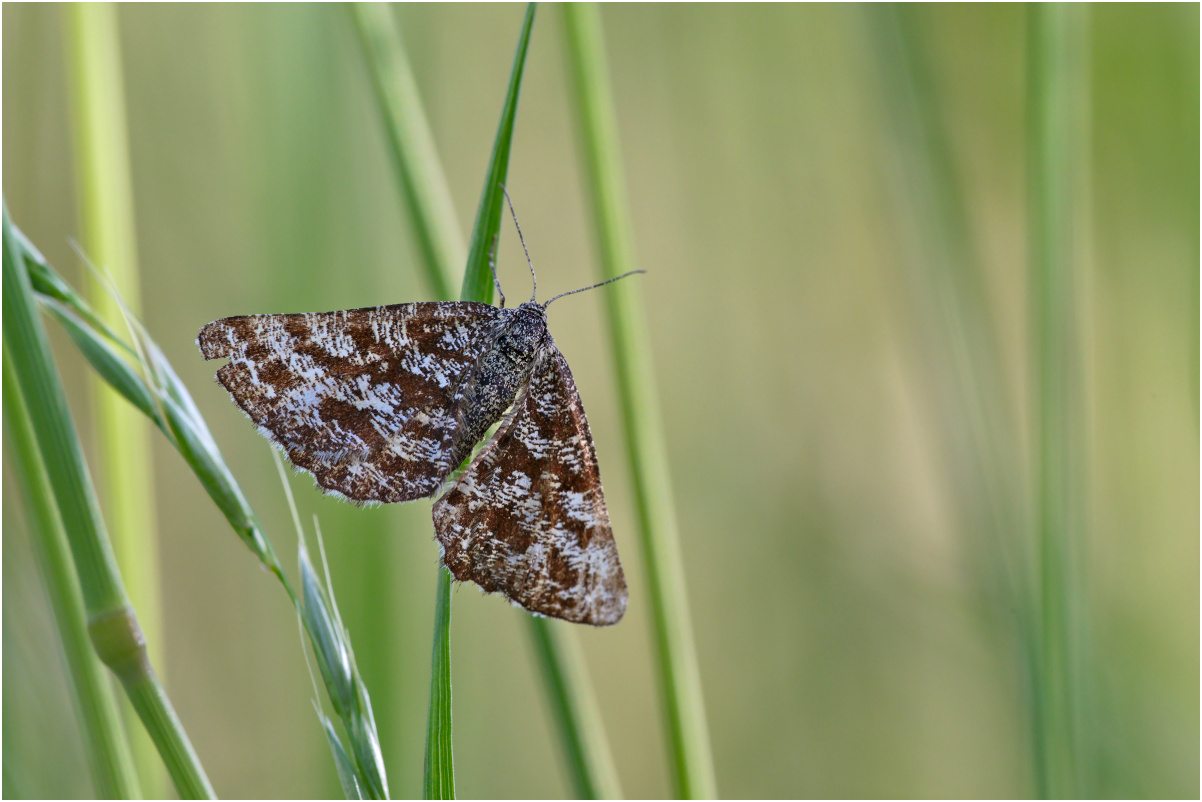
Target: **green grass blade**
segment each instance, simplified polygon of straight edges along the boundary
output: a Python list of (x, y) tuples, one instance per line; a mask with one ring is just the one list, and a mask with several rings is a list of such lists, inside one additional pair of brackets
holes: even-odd
[(495, 239), (499, 236), (502, 214), (503, 194), (501, 186), (506, 180), (512, 139), (523, 72), (536, 9), (536, 3), (528, 3), (518, 43), (508, 88), (470, 240), (470, 245), (459, 300), (492, 303), (494, 288), (489, 262), (489, 254)]
[(156, 403), (143, 381), (127, 360), (127, 354), (118, 351), (108, 340), (92, 336), (92, 329), (71, 309), (55, 299), (41, 298), (42, 305), (60, 324), (76, 346), (111, 389), (119, 394), (139, 411), (153, 420), (157, 417)]
[[(474, 227), (460, 294), (461, 300), (491, 303), (494, 289), (488, 258), (489, 247), (499, 232), (502, 192), (500, 187), (506, 176), (521, 80), (534, 17), (534, 4), (528, 4), (508, 89)], [(436, 604), (430, 700), (425, 765), (424, 794), (427, 799), (454, 798), (454, 783), (452, 741), (450, 635), (452, 578), (448, 570), (440, 567)]]
[(573, 796), (580, 799), (619, 799), (622, 794), (616, 769), (588, 677), (583, 656), (573, 632), (557, 622), (544, 618), (529, 616), (528, 621), (549, 695), (552, 713), (557, 723), (573, 787)]
[(436, 608), (431, 666), (431, 685), (424, 770), (423, 799), (455, 799), (452, 731), (450, 643), (452, 577), (446, 568), (440, 568), (436, 596)]
[[(192, 398), (159, 349), (135, 320), (130, 320), (138, 348), (132, 348), (116, 337), (30, 245), (24, 256), (30, 276), (51, 294), (41, 296), (41, 303), (57, 317), (98, 374), (155, 423), (176, 448), (242, 540), (280, 582), (298, 614), (320, 666), (327, 691), (349, 738), (352, 758), (334, 751), (335, 764), (342, 777), (345, 756), (354, 774), (353, 793), (371, 798), (387, 798), (388, 787), (370, 698), (359, 673), (349, 639), (332, 599), (316, 580), (303, 547), (299, 550), (303, 598), (296, 595), (255, 515), (226, 464)], [(130, 691), (141, 705), (152, 707), (162, 690), (144, 682)], [(186, 759), (186, 743), (174, 745), (168, 766)], [(170, 725), (170, 719), (147, 707), (147, 713)], [(139, 359), (140, 374), (126, 359), (133, 354)], [(28, 243), (14, 230), (14, 242)]]
[(156, 381), (153, 389), (128, 360), (137, 358), (137, 351), (118, 338), (28, 242), (14, 226), (13, 237), (25, 247), (25, 264), (41, 302), (60, 322), (85, 357), (105, 380), (157, 426), (179, 451), (237, 534), (268, 569), (279, 578), (295, 602), (295, 595), (262, 528), (230, 471), (188, 392), (154, 342), (142, 335), (143, 355), (151, 365), (143, 365), (143, 373), (154, 376)]
[[(72, 106), (77, 187), (84, 249), (109, 278), (133, 311), (138, 312), (140, 293), (124, 95), (116, 4), (109, 3), (73, 3), (64, 9)], [(146, 638), (149, 659), (161, 669), (165, 665), (157, 534), (155, 530), (154, 479), (147, 424), (135, 409), (130, 409), (104, 380), (93, 381), (97, 442), (103, 497), (118, 567)], [(153, 746), (142, 727), (129, 727), (134, 760), (144, 789), (149, 797), (161, 797), (166, 792), (164, 772)], [(96, 280), (91, 285), (93, 305), (109, 326), (122, 329), (123, 313), (111, 294)], [(126, 720), (132, 719), (133, 709), (126, 707)]]
[(9, 444), (30, 522), (31, 539), (51, 602), (70, 677), (76, 708), (79, 712), (94, 790), (99, 798), (138, 798), (141, 793), (113, 692), (104, 668), (94, 654), (89, 640), (83, 602), (67, 541), (23, 399), (6, 348), (3, 363), (3, 406)]
[(24, 254), (16, 240), (5, 208), (3, 214), (3, 326), (5, 342), (18, 383), (26, 400), (38, 445), (53, 487), (81, 587), (92, 645), (103, 662), (116, 674), (164, 760), (181, 797), (211, 797), (214, 793), (146, 657), (145, 641), (124, 590), (64, 394), (56, 372), (24, 262)]
[[(679, 540), (649, 344), (638, 281), (624, 281), (605, 292), (609, 324), (628, 451), (632, 469), (641, 541), (647, 570), (657, 658), (657, 673), (670, 735), (671, 772), (676, 797), (709, 799), (717, 794), (707, 723), (689, 613)], [(599, 11), (595, 5), (582, 3), (564, 6), (569, 58), (574, 76), (574, 99), (583, 141), (583, 160), (590, 188), (602, 277), (613, 278), (634, 268), (634, 252), (613, 101), (610, 92)]]
[[(439, 216), (421, 212), (419, 194), (409, 187), (420, 172), (419, 186), (433, 182), (444, 185), (440, 192), (428, 192), (431, 197), (449, 194), (425, 122), (425, 117), (400, 38), (385, 11), (371, 3), (354, 6), (355, 18), (387, 126), (398, 179), (410, 201), (420, 242), (446, 240), (441, 247), (421, 247), (425, 269), (435, 296), (445, 301), (453, 298), (438, 278), (448, 267), (436, 254), (463, 250), (457, 230), (438, 224)], [(577, 656), (574, 633), (563, 631), (547, 636), (547, 621), (531, 619), (537, 654), (544, 676), (548, 678), (548, 695), (561, 732), (565, 757), (578, 796), (618, 796), (617, 778), (583, 664), (565, 665), (564, 656)], [(493, 297), (493, 288), (487, 253), (501, 226), (503, 194), (499, 186), (505, 180), (519, 91), (535, 8), (531, 5), (527, 10), (472, 237), (473, 251), (468, 259), (460, 299), (489, 303)], [(449, 609), (437, 608), (436, 640), (434, 649), (425, 792), (428, 796), (453, 793), (453, 771), (432, 777), (431, 769), (451, 760), (450, 735), (439, 730), (450, 725), (449, 649), (444, 639), (449, 636)], [(450, 604), (440, 577), (438, 604)]]
[[(1006, 383), (970, 237), (961, 195), (929, 65), (925, 64), (916, 17), (921, 9), (879, 6), (870, 10), (884, 92), (895, 127), (899, 173), (906, 190), (898, 202), (913, 218), (910, 287), (924, 337), (924, 351), (935, 356), (930, 384), (946, 412), (942, 416), (952, 467), (950, 471), (964, 531), (987, 534), (987, 562), (1000, 575), (994, 583), (1004, 596), (999, 604), (1016, 612), (1018, 645), (1027, 675), (1025, 683), (1036, 791), (1041, 796), (1079, 793), (1081, 789), (1052, 779), (1071, 759), (1073, 748), (1068, 739), (1073, 716), (1067, 705), (1076, 691), (1068, 686), (1068, 665), (1049, 665), (1048, 648), (1066, 647), (1073, 634), (1064, 618), (1068, 575), (1061, 561), (1067, 542), (1060, 531), (1050, 540), (1039, 534), (1032, 550), (1021, 457), (1016, 447), (1016, 415), (1006, 404)], [(1037, 96), (1048, 78), (1032, 34), (1028, 126), (1041, 126)], [(1041, 168), (1033, 168), (1031, 229), (1036, 240), (1044, 220), (1034, 178)], [(1080, 141), (1059, 142), (1057, 161), (1080, 149)], [(1047, 276), (1034, 266), (1040, 246), (1032, 245), (1032, 288)], [(1063, 95), (1055, 104), (1057, 113), (1066, 113), (1072, 104)], [(1072, 315), (1063, 304), (1070, 299), (1060, 295), (1055, 302), (1059, 314)], [(1033, 127), (1031, 154), (1041, 158)], [(1065, 434), (1067, 422), (1059, 420), (1057, 434)], [(1048, 621), (1048, 602), (1059, 611)], [(1046, 582), (1048, 568), (1061, 579)], [(1057, 326), (1072, 325), (1067, 317), (1056, 321)], [(1047, 642), (1050, 626), (1057, 633)]]
[(378, 3), (353, 3), (351, 8), (386, 127), (395, 171), (405, 197), (430, 287), (438, 299), (450, 301), (460, 265), (464, 263), (465, 251), (449, 189), (400, 35), (387, 5)]
[(1038, 686), (1042, 703), (1037, 712), (1039, 794), (1050, 799), (1089, 796), (1080, 764), (1079, 702), (1080, 668), (1076, 640), (1081, 637), (1080, 598), (1075, 589), (1074, 560), (1084, 505), (1080, 496), (1084, 463), (1080, 450), (1084, 409), (1081, 399), (1082, 358), (1079, 352), (1075, 237), (1080, 218), (1076, 211), (1079, 171), (1088, 158), (1080, 98), (1088, 91), (1083, 78), (1083, 10), (1059, 3), (1028, 6), (1028, 114), (1030, 270), (1036, 469), (1036, 521), (1038, 546), (1039, 632)]

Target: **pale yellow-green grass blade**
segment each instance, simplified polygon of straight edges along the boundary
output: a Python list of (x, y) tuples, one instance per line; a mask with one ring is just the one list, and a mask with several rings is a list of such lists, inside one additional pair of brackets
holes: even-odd
[[(127, 305), (138, 311), (140, 294), (117, 8), (113, 3), (72, 3), (64, 8), (69, 82), (71, 90), (76, 183), (84, 249), (119, 290)], [(154, 476), (146, 421), (100, 378), (92, 382), (102, 499), (108, 517), (118, 566), (144, 633), (151, 662), (161, 670), (165, 666), (155, 509)], [(161, 763), (143, 727), (129, 727), (133, 754), (143, 788), (150, 797), (162, 796), (166, 789)], [(107, 289), (94, 280), (89, 290), (94, 307), (110, 327), (122, 327), (122, 312)], [(126, 706), (126, 719), (132, 720), (133, 710)]]

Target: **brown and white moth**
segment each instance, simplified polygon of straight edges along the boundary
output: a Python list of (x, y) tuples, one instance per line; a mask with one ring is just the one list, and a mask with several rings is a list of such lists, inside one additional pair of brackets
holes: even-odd
[(359, 502), (400, 502), (434, 496), (494, 424), (502, 421), (495, 434), (434, 504), (432, 519), (443, 562), (458, 581), (473, 581), (487, 592), (500, 592), (512, 602), (538, 614), (598, 626), (617, 623), (626, 611), (627, 589), (607, 513), (591, 432), (571, 372), (547, 329), (546, 307), (565, 292), (540, 305), (533, 299), (513, 309), (474, 302), (410, 303), (323, 313), (250, 315), (226, 318), (204, 325), (197, 342), (205, 359), (228, 358), (216, 378), (264, 436), (283, 450), (294, 465), (310, 473), (325, 491)]

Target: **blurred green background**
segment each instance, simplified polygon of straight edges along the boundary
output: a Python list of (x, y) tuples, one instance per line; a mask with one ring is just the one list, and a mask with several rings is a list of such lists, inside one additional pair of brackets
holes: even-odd
[[(983, 490), (953, 442), (966, 410), (947, 398), (940, 356), (973, 344), (935, 325), (915, 286), (925, 267), (912, 235), (919, 211), (900, 190), (892, 71), (873, 10), (852, 6), (622, 6), (603, 8), (640, 267), (669, 445), (690, 599), (720, 792), (727, 796), (1025, 796), (1034, 792), (1027, 683), (1010, 582), (1025, 533), (981, 531)], [(1199, 796), (1198, 6), (1104, 5), (1090, 10), (1088, 132), (1080, 158), (1089, 170), (1081, 269), (1085, 521), (1078, 547), (1085, 788), (1097, 796)], [(292, 528), (268, 447), (215, 383), (193, 342), (203, 323), (232, 314), (325, 310), (428, 299), (359, 44), (345, 8), (314, 5), (135, 5), (119, 12), (145, 323), (196, 398), (243, 487), (291, 567)], [(165, 441), (153, 435), (168, 691), (219, 795), (304, 798), (339, 794), (291, 611)], [(1027, 299), (1024, 8), (946, 5), (905, 9), (911, 45), (926, 65), (947, 161), (954, 171), (979, 304), (957, 313), (993, 340), (993, 399), (1011, 435), (999, 442), (1014, 520), (1029, 514), (1031, 342)], [(337, 593), (375, 709), (394, 796), (420, 793), (437, 554), (426, 503), (362, 510), (322, 496), (301, 476), (292, 478), (303, 518), (319, 515)], [(627, 796), (669, 795), (643, 574), (600, 298), (594, 293), (558, 302), (549, 322), (589, 411), (617, 539), (631, 584), (630, 613), (619, 627), (579, 632)], [(464, 585), (456, 590), (453, 651), (457, 792), (464, 797), (559, 797), (570, 792), (521, 612)], [(62, 7), (3, 6), (3, 192), (14, 220), (59, 270), (80, 284), (85, 274), (69, 243), (79, 237)], [(4, 464), (3, 795), (84, 796), (92, 794), (53, 628), (8, 463)], [(396, 9), (465, 233), (473, 219), (523, 10), (520, 5), (403, 6)], [(545, 6), (534, 28), (508, 180), (545, 296), (593, 282), (596, 261), (573, 128), (559, 9)], [(93, 430), (87, 367), (51, 325), (59, 365), (86, 444)], [(504, 226), (498, 268), (509, 298), (523, 299), (530, 281), (512, 226)]]

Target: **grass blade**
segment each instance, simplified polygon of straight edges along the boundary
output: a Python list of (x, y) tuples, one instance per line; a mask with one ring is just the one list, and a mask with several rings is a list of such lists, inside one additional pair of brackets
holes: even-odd
[(529, 622), (552, 709), (558, 728), (573, 786), (573, 795), (580, 799), (620, 799), (622, 794), (616, 769), (588, 677), (583, 655), (573, 632), (557, 622), (544, 618), (529, 616)]
[(14, 236), (6, 207), (3, 214), (3, 323), (5, 342), (17, 380), (28, 407), (36, 438), (49, 475), (72, 552), (87, 615), (89, 635), (98, 655), (120, 680), (130, 700), (157, 747), (182, 798), (213, 797), (212, 789), (146, 655), (145, 641), (123, 587), (75, 431), (37, 309), (22, 250)]
[[(619, 282), (605, 295), (628, 452), (632, 468), (641, 540), (647, 571), (656, 643), (657, 671), (670, 734), (671, 770), (676, 795), (683, 798), (711, 798), (717, 794), (708, 730), (690, 618), (675, 513), (648, 338), (638, 281)], [(634, 269), (634, 252), (613, 101), (610, 92), (599, 10), (591, 3), (564, 5), (569, 58), (574, 76), (574, 97), (583, 143), (583, 157), (591, 193), (602, 278), (612, 278)]]
[[(331, 744), (336, 767), (346, 792), (372, 799), (387, 799), (389, 794), (377, 729), (368, 694), (360, 675), (350, 642), (349, 634), (344, 626), (333, 595), (332, 587), (323, 587), (310, 561), (282, 459), (273, 450), (273, 456), (293, 517), (298, 539), (298, 562), (301, 579), (303, 605), (299, 612), (303, 628), (308, 634), (328, 696), (347, 733), (351, 748), (349, 756), (337, 740)], [(343, 775), (348, 769), (354, 782), (349, 790)], [(319, 711), (319, 718), (328, 730), (328, 721)], [(325, 575), (329, 582), (328, 566)]]
[[(438, 223), (439, 216), (423, 213), (413, 185), (443, 184), (443, 190), (426, 194), (433, 199), (448, 192), (431, 139), (400, 36), (384, 10), (374, 4), (359, 4), (354, 7), (355, 18), (391, 140), (391, 149), (399, 180), (415, 214), (414, 223), (421, 241), (446, 240), (441, 247), (422, 247), (424, 267), (436, 298), (452, 300), (439, 278), (450, 267), (440, 255), (463, 249), (456, 229)], [(529, 624), (559, 730), (576, 797), (619, 796), (617, 777), (584, 668), (580, 662), (574, 633), (552, 628), (548, 621), (531, 617)], [(487, 261), (489, 247), (500, 230), (503, 195), (499, 186), (505, 180), (521, 78), (534, 12), (532, 5), (527, 12), (472, 237), (473, 249), (468, 261), (460, 299), (492, 302), (493, 287)], [(434, 777), (430, 771), (451, 761), (450, 736), (439, 741), (442, 727), (450, 727), (449, 647), (449, 608), (436, 611), (436, 639), (432, 665), (432, 680), (425, 793), (429, 796), (452, 793), (453, 772)], [(441, 574), (437, 602), (450, 605)]]
[(1079, 353), (1075, 239), (1078, 222), (1075, 191), (1080, 185), (1078, 172), (1088, 158), (1079, 98), (1083, 96), (1083, 20), (1081, 10), (1059, 3), (1028, 6), (1028, 123), (1031, 303), (1036, 434), (1036, 521), (1038, 548), (1039, 629), (1038, 692), (1042, 703), (1037, 712), (1039, 794), (1053, 798), (1089, 797), (1080, 763), (1080, 664), (1077, 644), (1083, 625), (1074, 574), (1074, 552), (1079, 538), (1083, 507), (1081, 474), (1084, 464), (1080, 451), (1084, 410), (1081, 400), (1082, 359)]
[[(41, 296), (41, 303), (58, 318), (98, 374), (152, 420), (175, 446), (240, 538), (281, 584), (299, 616), (320, 666), (327, 691), (351, 742), (351, 753), (333, 753), (340, 775), (347, 765), (340, 761), (346, 757), (354, 773), (353, 793), (375, 798), (387, 798), (388, 786), (369, 695), (356, 666), (348, 635), (329, 596), (316, 581), (302, 546), (300, 552), (303, 598), (296, 594), (257, 518), (232, 475), (189, 393), (156, 345), (133, 319), (130, 323), (135, 336), (135, 349), (119, 340), (14, 228), (12, 240), (25, 248), (24, 258), (30, 277), (50, 294)], [(157, 692), (151, 687), (136, 689), (144, 704), (153, 704)], [(136, 355), (141, 373), (135, 370), (127, 359)]]
[(423, 799), (455, 799), (452, 730), (450, 646), (451, 602), (452, 578), (447, 568), (440, 567), (436, 595), (435, 616), (431, 670), (431, 685), (424, 766)]
[(489, 253), (495, 240), (499, 235), (502, 216), (503, 193), (501, 188), (506, 179), (513, 133), (521, 84), (536, 7), (536, 3), (529, 3), (525, 14), (506, 96), (470, 240), (470, 245), (459, 300), (492, 303), (494, 288), (489, 262)]
[[(1074, 755), (1072, 698), (1080, 691), (1072, 685), (1069, 646), (1076, 633), (1068, 617), (1073, 604), (1067, 553), (1072, 502), (1068, 485), (1052, 491), (1054, 511), (1036, 493), (1036, 535), (1033, 549), (1021, 457), (1015, 447), (1016, 415), (1006, 404), (1006, 383), (973, 248), (929, 66), (925, 63), (914, 8), (879, 6), (869, 12), (884, 89), (895, 126), (900, 183), (906, 187), (898, 205), (912, 211), (910, 283), (926, 353), (934, 356), (929, 383), (942, 410), (951, 477), (964, 531), (987, 533), (985, 565), (1003, 566), (993, 583), (1002, 595), (997, 607), (1015, 611), (1018, 647), (1024, 663), (1036, 793), (1042, 796), (1077, 795), (1083, 790), (1072, 781)], [(1033, 340), (1043, 352), (1033, 355), (1036, 365), (1049, 358), (1057, 361), (1054, 392), (1062, 404), (1075, 368), (1069, 340), (1073, 311), (1065, 282), (1069, 255), (1061, 250), (1067, 185), (1056, 171), (1066, 168), (1070, 153), (1084, 152), (1079, 138), (1067, 138), (1065, 125), (1079, 91), (1058, 83), (1050, 106), (1051, 82), (1064, 82), (1064, 74), (1051, 74), (1047, 48), (1045, 16), (1062, 13), (1039, 7), (1032, 18), (1028, 97), (1032, 168), (1031, 178), (1032, 286), (1038, 297), (1052, 286), (1054, 297), (1041, 296)], [(1070, 436), (1071, 424), (1063, 417), (1054, 417), (1051, 428), (1040, 429), (1055, 438)], [(1060, 463), (1049, 474), (1072, 484), (1071, 467)], [(1063, 441), (1044, 456), (1069, 458)], [(1058, 116), (1051, 129), (1046, 129), (1048, 113)], [(1054, 321), (1043, 320), (1051, 304)], [(1044, 238), (1050, 227), (1056, 230), (1051, 241)]]
[(337, 773), (346, 799), (366, 799), (362, 789), (359, 784), (354, 767), (329, 719), (319, 711), (319, 718), (327, 738), (328, 743), (334, 756)]
[(464, 264), (464, 247), (449, 189), (397, 26), (393, 23), (389, 6), (378, 3), (353, 3), (351, 8), (386, 127), (395, 171), (405, 197), (430, 287), (438, 299), (451, 300), (459, 265)]
[[(460, 293), (460, 300), (492, 303), (494, 287), (488, 262), (489, 247), (499, 233), (502, 196), (501, 186), (507, 174), (510, 147), (522, 77), (536, 7), (531, 3), (527, 7), (506, 97), (474, 226)], [(452, 577), (446, 567), (440, 568), (436, 604), (430, 700), (425, 765), (424, 794), (427, 799), (454, 798), (454, 779), (452, 741), (450, 635)]]
[(94, 654), (89, 641), (83, 602), (62, 523), (38, 448), (23, 398), (6, 347), (3, 362), (3, 406), (10, 446), (30, 523), (31, 539), (52, 605), (70, 677), (76, 708), (79, 713), (95, 794), (101, 798), (134, 798), (142, 796), (118, 711), (118, 706), (104, 668)]

